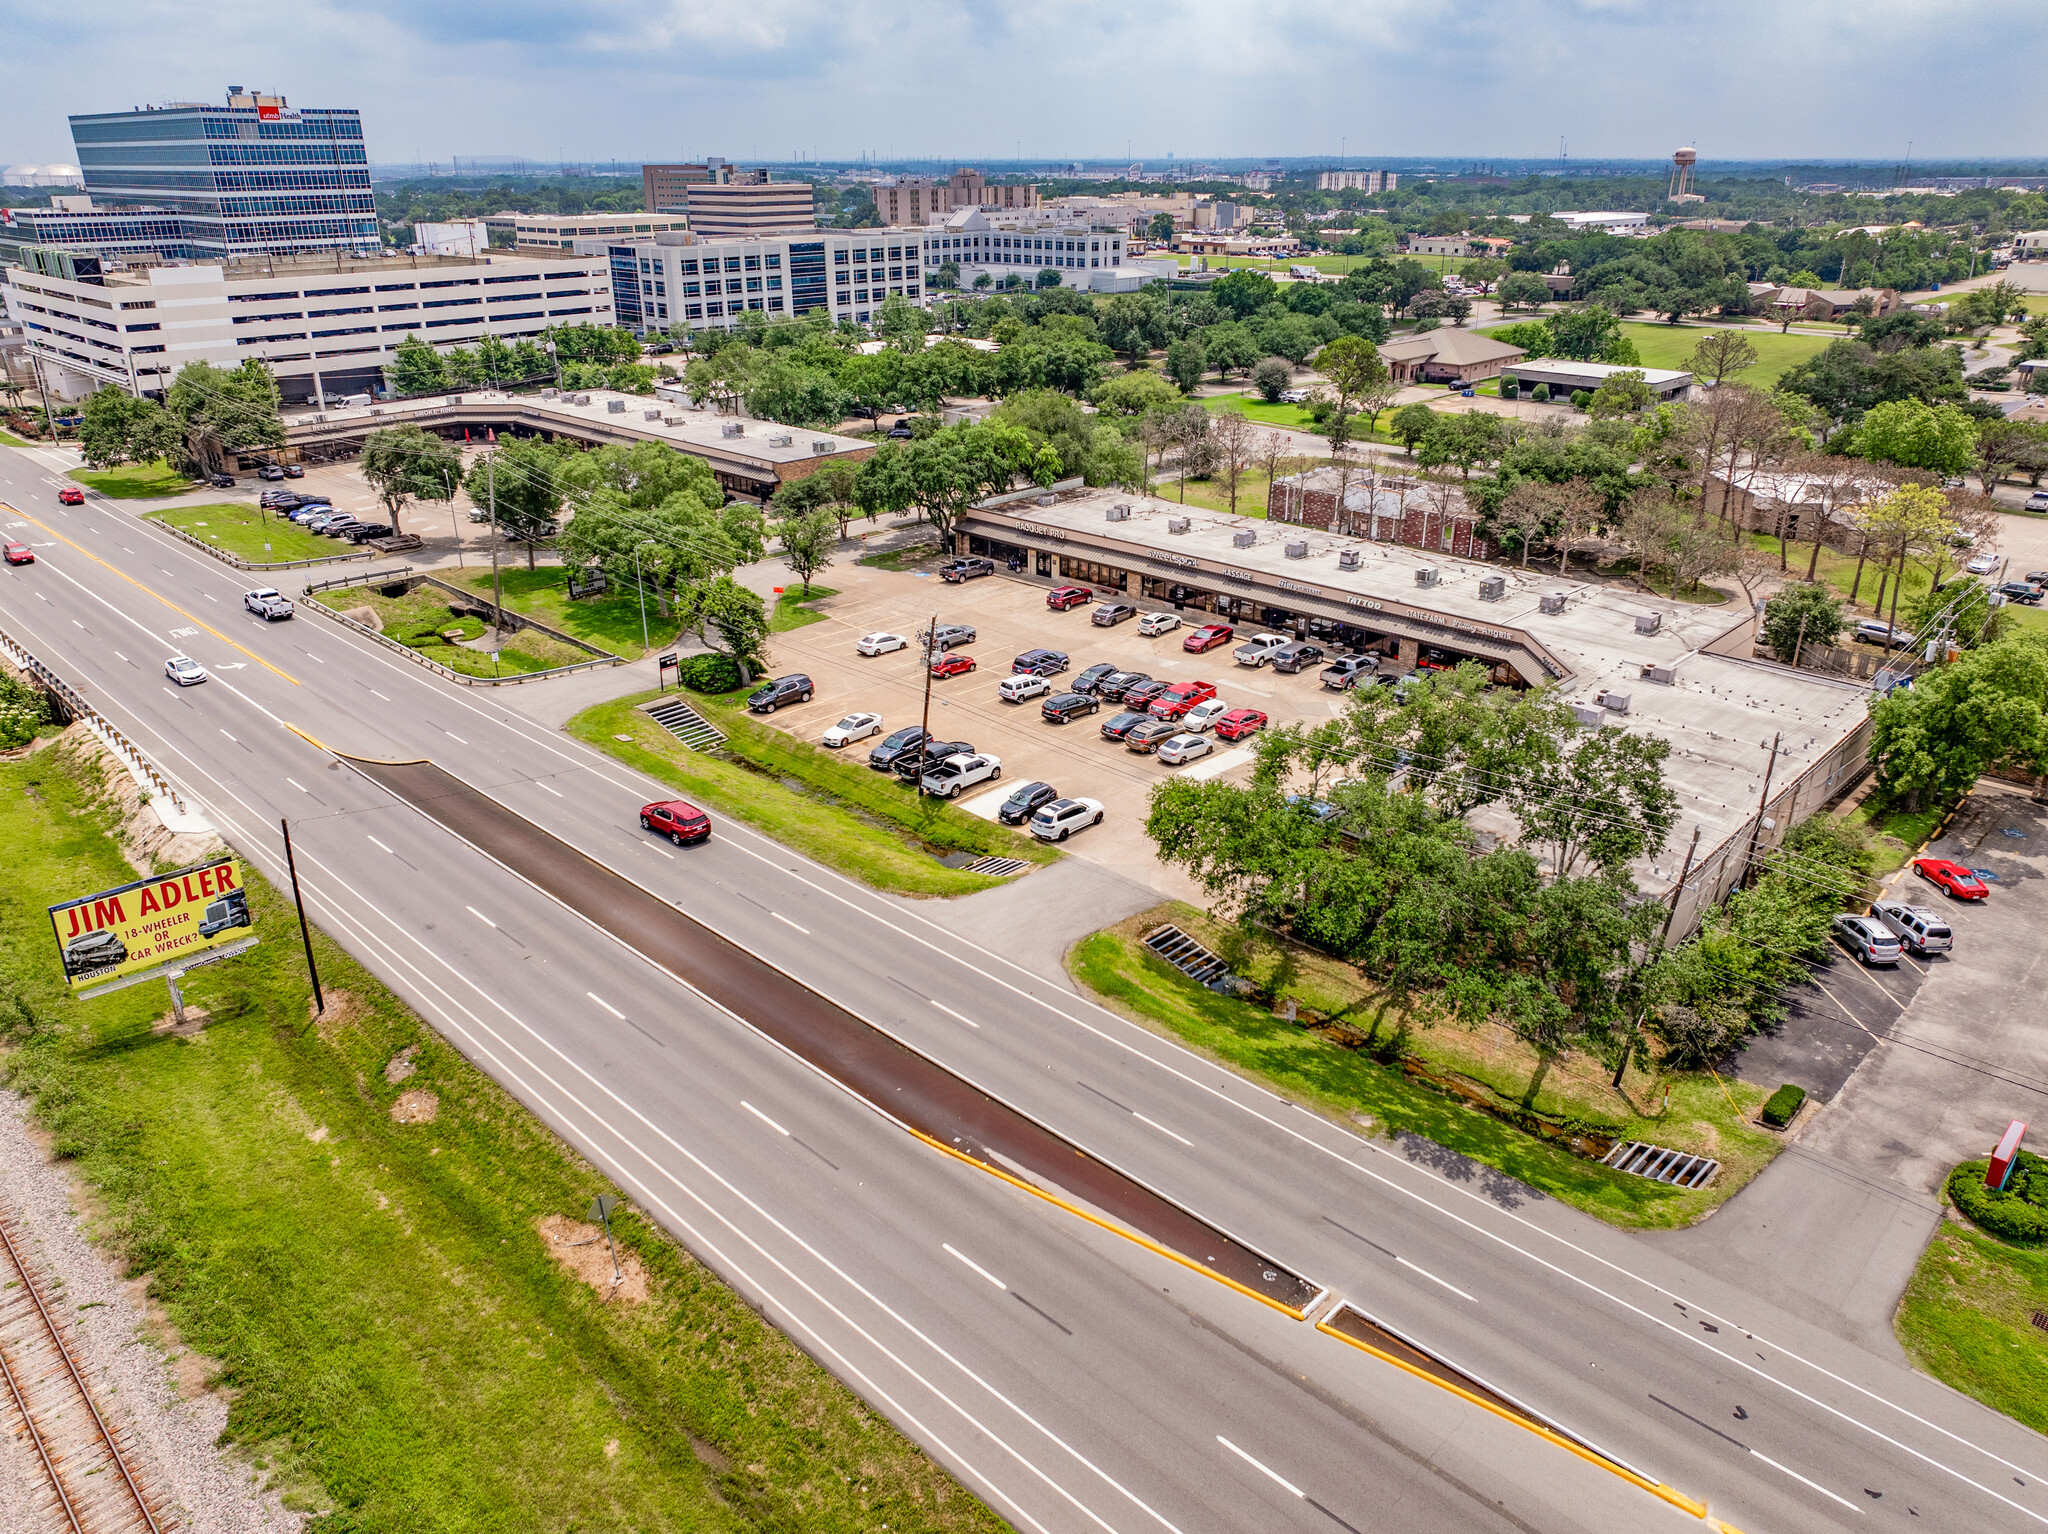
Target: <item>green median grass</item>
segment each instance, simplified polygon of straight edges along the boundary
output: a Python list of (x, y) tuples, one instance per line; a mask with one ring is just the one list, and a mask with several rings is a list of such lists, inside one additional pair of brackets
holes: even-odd
[[(1625, 1097), (1606, 1087), (1607, 1070), (1596, 1060), (1567, 1059), (1544, 1072), (1532, 1106), (1554, 1121), (1578, 1124), (1614, 1136), (1712, 1155), (1724, 1164), (1711, 1187), (1689, 1192), (1617, 1172), (1411, 1078), (1385, 1057), (1411, 1056), (1500, 1104), (1520, 1103), (1537, 1064), (1534, 1053), (1500, 1030), (1442, 1025), (1405, 1028), (1348, 966), (1301, 948), (1265, 948), (1248, 953), (1204, 913), (1177, 904), (1162, 906), (1086, 938), (1068, 954), (1068, 968), (1078, 982), (1125, 1016), (1174, 1038), (1303, 1104), (1377, 1132), (1412, 1132), (1618, 1226), (1665, 1229), (1689, 1224), (1734, 1194), (1776, 1154), (1777, 1140), (1747, 1121), (1768, 1094), (1761, 1087), (1694, 1074), (1653, 1075), (1632, 1068)], [(1376, 1040), (1372, 1048), (1349, 1048), (1277, 1016), (1265, 1006), (1219, 994), (1193, 982), (1142, 947), (1142, 934), (1169, 920), (1226, 957), (1237, 971), (1324, 1016), (1344, 1016)]]
[[(569, 571), (562, 566), (541, 566), (532, 571), (502, 563), (499, 571), (504, 607), (630, 660), (642, 657), (650, 646), (663, 647), (676, 637), (676, 624), (660, 615), (653, 591), (647, 593), (646, 628), (649, 644), (643, 644), (640, 594), (630, 583), (594, 597), (570, 598), (568, 591)], [(438, 577), (476, 592), (488, 602), (493, 594), (493, 576), (487, 567), (456, 572), (436, 571)]]
[(2048, 1396), (2041, 1383), (2048, 1368), (2048, 1335), (2031, 1323), (2033, 1315), (2048, 1311), (2048, 1253), (2010, 1245), (1973, 1229), (1945, 1222), (1921, 1259), (1895, 1317), (1894, 1332), (1916, 1365), (1946, 1384), (2040, 1432), (2048, 1432)]
[(141, 464), (125, 464), (102, 470), (80, 469), (71, 471), (69, 476), (80, 484), (115, 499), (157, 498), (180, 495), (202, 487), (200, 482), (191, 479), (162, 460)]
[[(248, 876), (258, 948), (187, 978), (187, 1001), (211, 1015), (196, 1035), (158, 1031), (167, 995), (152, 983), (83, 1003), (66, 996), (44, 906), (130, 879), (87, 771), (59, 747), (0, 767), (0, 1023), (6, 1075), (91, 1194), (97, 1233), (147, 1286), (189, 1356), (180, 1375), (213, 1375), (228, 1404), (224, 1437), (325, 1534), (454, 1529), (556, 1534), (569, 1530), (840, 1531), (995, 1534), (1005, 1525), (629, 1204), (613, 1217), (621, 1253), (645, 1272), (645, 1301), (607, 1304), (552, 1256), (539, 1228), (550, 1216), (578, 1220), (607, 1181), (322, 934), (313, 938), (330, 1015), (310, 1022), (308, 979), (289, 899)], [(402, 1092), (435, 1096), (432, 1122), (395, 1121)]]
[(314, 534), (283, 517), (245, 503), (214, 503), (183, 506), (150, 513), (147, 519), (162, 522), (251, 563), (279, 563), (298, 560), (328, 559), (361, 552), (355, 544)]
[(1211, 413), (1232, 407), (1239, 410), (1249, 419), (1264, 424), (1314, 432), (1317, 428), (1309, 412), (1299, 405), (1267, 402), (1255, 395), (1235, 393), (1204, 398), (1201, 402)]
[(785, 632), (821, 621), (827, 616), (805, 604), (838, 595), (836, 590), (812, 583), (807, 593), (800, 581), (786, 589), (778, 596), (769, 617), (769, 632)]
[(376, 613), (383, 635), (460, 674), (479, 677), (532, 673), (591, 661), (597, 657), (553, 637), (524, 628), (506, 637), (496, 652), (469, 647), (487, 630), (486, 621), (468, 613), (457, 613), (444, 593), (423, 584), (400, 596), (390, 596), (369, 586), (354, 586), (318, 593), (308, 599), (337, 612), (353, 613), (365, 607)]
[(851, 748), (851, 756), (832, 753), (757, 721), (745, 712), (743, 691), (717, 699), (687, 692), (682, 696), (729, 735), (727, 747), (718, 754), (691, 751), (635, 705), (658, 695), (646, 693), (591, 708), (568, 722), (569, 732), (711, 809), (739, 820), (824, 864), (880, 890), (908, 896), (956, 896), (990, 888), (1003, 880), (944, 866), (939, 855), (1010, 856), (1041, 864), (1055, 862), (1060, 854), (1031, 838), (909, 789), (892, 775), (866, 767), (867, 742)]

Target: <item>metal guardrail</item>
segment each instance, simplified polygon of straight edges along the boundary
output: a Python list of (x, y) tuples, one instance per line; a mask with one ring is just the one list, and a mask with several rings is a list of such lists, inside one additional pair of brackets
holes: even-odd
[(277, 562), (253, 562), (245, 560), (156, 517), (146, 517), (141, 520), (188, 543), (221, 561), (243, 570), (268, 571), (310, 567), (364, 560), (376, 557), (371, 553), (362, 551), (312, 559)]
[(150, 784), (153, 790), (166, 795), (181, 813), (187, 809), (173, 783), (160, 771), (148, 755), (47, 665), (5, 631), (0, 629), (0, 651), (55, 698), (72, 719), (86, 722), (97, 738)]
[(309, 582), (303, 589), (304, 596), (311, 596), (318, 592), (354, 585), (372, 585), (407, 579), (413, 574), (413, 567), (407, 565), (394, 570), (358, 572), (325, 581)]
[[(623, 657), (607, 656), (566, 666), (493, 677), (470, 676), (445, 666), (410, 646), (405, 645), (317, 601), (301, 603), (301, 610), (319, 610), (325, 617), (406, 657), (437, 675), (463, 686), (486, 687), (523, 684), (588, 670), (625, 664)], [(394, 576), (395, 572), (376, 572), (369, 576), (329, 582), (305, 588), (309, 598), (316, 589), (329, 590), (355, 585), (369, 585)]]

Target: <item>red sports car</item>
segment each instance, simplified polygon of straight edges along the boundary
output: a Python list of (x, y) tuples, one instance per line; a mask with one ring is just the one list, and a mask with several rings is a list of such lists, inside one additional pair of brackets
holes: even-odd
[(31, 564), (35, 562), (35, 556), (32, 549), (24, 544), (10, 542), (4, 545), (5, 562), (10, 565)]
[(1156, 718), (1167, 720), (1178, 720), (1197, 704), (1215, 697), (1218, 691), (1213, 683), (1197, 680), (1175, 683), (1149, 705), (1149, 712)]
[(1227, 643), (1234, 637), (1234, 627), (1226, 624), (1208, 624), (1194, 629), (1183, 641), (1183, 650), (1192, 653), (1202, 653)]
[(711, 832), (711, 823), (707, 814), (689, 802), (679, 800), (656, 802), (644, 805), (639, 812), (639, 821), (642, 828), (667, 838), (679, 846), (707, 839)]
[(971, 672), (976, 669), (976, 662), (972, 657), (958, 653), (948, 653), (937, 658), (930, 664), (931, 675), (936, 678), (945, 678)]
[(1267, 715), (1257, 709), (1241, 708), (1228, 711), (1219, 718), (1214, 730), (1218, 737), (1229, 740), (1238, 740), (1265, 727), (1269, 721)]
[(1047, 595), (1047, 605), (1051, 610), (1066, 611), (1093, 599), (1094, 593), (1090, 588), (1075, 586), (1063, 586), (1052, 589)]
[(1947, 859), (1933, 858), (1916, 859), (1913, 866), (1916, 873), (1942, 889), (1952, 898), (1960, 900), (1982, 900), (1988, 897), (1988, 886), (1967, 868)]
[(82, 505), (85, 499), (83, 490), (75, 486), (66, 486), (61, 488), (58, 493), (58, 499), (62, 504), (71, 505)]

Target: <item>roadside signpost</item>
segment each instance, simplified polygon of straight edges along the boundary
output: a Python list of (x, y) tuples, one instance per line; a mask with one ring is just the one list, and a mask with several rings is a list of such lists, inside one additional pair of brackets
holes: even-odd
[(619, 1201), (615, 1196), (603, 1194), (594, 1198), (585, 1218), (598, 1221), (602, 1226), (614, 1269), (613, 1288), (623, 1281), (623, 1275), (616, 1254), (616, 1250), (609, 1227), (609, 1215), (617, 1206)]
[(88, 999), (151, 980), (164, 979), (169, 989), (174, 1014), (183, 1022), (183, 1002), (178, 982), (190, 969), (239, 954), (257, 943), (239, 861), (231, 853), (202, 864), (62, 902), (47, 908), (68, 985), (78, 999)]

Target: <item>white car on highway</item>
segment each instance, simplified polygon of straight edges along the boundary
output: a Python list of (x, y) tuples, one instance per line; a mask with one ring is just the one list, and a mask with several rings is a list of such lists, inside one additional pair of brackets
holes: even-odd
[(984, 753), (961, 753), (949, 757), (926, 770), (921, 781), (924, 791), (937, 797), (952, 798), (967, 788), (984, 781), (999, 779), (1001, 774), (1000, 758)]
[(1044, 676), (1026, 673), (1012, 675), (999, 684), (998, 690), (999, 696), (1005, 702), (1019, 704), (1031, 698), (1043, 695), (1050, 691), (1050, 684)]
[(886, 632), (878, 632), (865, 635), (857, 642), (857, 653), (863, 656), (876, 656), (893, 651), (907, 648), (910, 642), (905, 636)]
[(188, 657), (180, 655), (167, 659), (165, 666), (166, 675), (181, 687), (198, 684), (208, 680), (208, 674), (202, 666)]
[(1155, 636), (1169, 632), (1181, 626), (1181, 620), (1177, 614), (1162, 612), (1148, 612), (1139, 619), (1138, 633), (1143, 636)]
[(1158, 759), (1166, 765), (1182, 765), (1209, 754), (1213, 749), (1213, 743), (1208, 736), (1196, 733), (1183, 733), (1174, 736), (1160, 745), (1157, 750)]
[(883, 725), (883, 716), (874, 712), (855, 712), (847, 716), (826, 730), (822, 738), (823, 745), (832, 748), (839, 748), (880, 733)]
[(1087, 798), (1064, 798), (1047, 805), (1035, 812), (1030, 823), (1031, 833), (1042, 841), (1064, 841), (1074, 831), (1098, 824), (1103, 820), (1104, 808), (1100, 801)]

